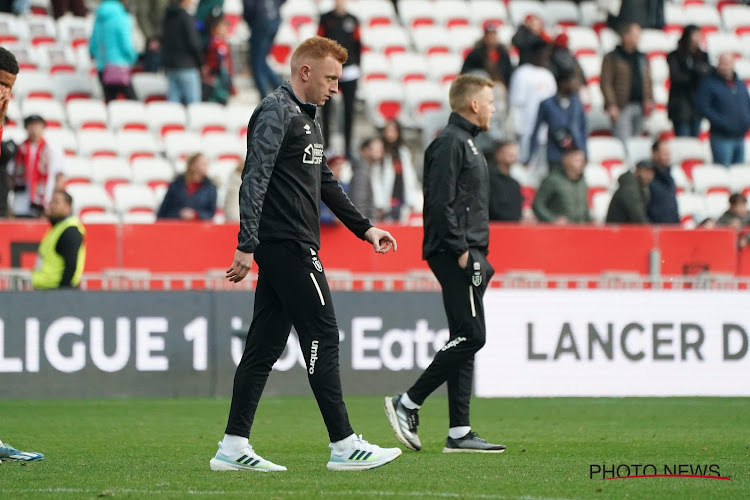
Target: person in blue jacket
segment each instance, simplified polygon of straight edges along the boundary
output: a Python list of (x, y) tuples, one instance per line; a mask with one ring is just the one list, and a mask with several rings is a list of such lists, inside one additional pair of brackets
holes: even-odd
[(212, 220), (216, 211), (217, 199), (217, 189), (207, 176), (208, 162), (205, 156), (199, 152), (187, 158), (187, 165), (185, 174), (177, 177), (169, 186), (157, 215), (158, 219), (205, 220)]
[(744, 149), (744, 137), (750, 127), (750, 99), (747, 88), (744, 82), (738, 78), (734, 70), (734, 56), (728, 52), (720, 55), (716, 70), (705, 77), (699, 86), (696, 98), (696, 107), (699, 113), (710, 121), (710, 140), (714, 163), (725, 165), (738, 164), (744, 163), (745, 158)]
[[(104, 0), (97, 9), (89, 46), (91, 58), (95, 59), (100, 81), (103, 88), (105, 100), (109, 102), (121, 95), (127, 99), (136, 100), (136, 96), (130, 81), (129, 73), (138, 56), (132, 42), (132, 20), (124, 5), (124, 0)], [(115, 67), (107, 70), (108, 65)]]

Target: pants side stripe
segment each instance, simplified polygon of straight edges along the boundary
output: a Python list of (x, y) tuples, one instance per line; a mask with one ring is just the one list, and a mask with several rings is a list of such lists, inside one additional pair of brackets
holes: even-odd
[(325, 306), (325, 301), (318, 283), (313, 273), (311, 271), (310, 276), (313, 282), (319, 296), (320, 300), (322, 306)]
[(474, 296), (473, 292), (473, 288), (470, 284), (469, 289), (470, 300), (472, 315), (472, 317), (476, 317), (476, 310)]

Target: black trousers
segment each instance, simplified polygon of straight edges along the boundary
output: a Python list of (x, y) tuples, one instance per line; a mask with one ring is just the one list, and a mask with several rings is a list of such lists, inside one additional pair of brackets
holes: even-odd
[(103, 90), (105, 102), (108, 103), (111, 101), (116, 99), (121, 96), (128, 100), (138, 100), (131, 82), (127, 85), (106, 85), (103, 81), (103, 71), (98, 72), (99, 80)]
[[(355, 80), (339, 83), (339, 87), (343, 97), (344, 117), (344, 136), (345, 140), (346, 154), (349, 155), (353, 152), (351, 142), (357, 84), (358, 80)], [(334, 111), (330, 105), (323, 106), (323, 123), (324, 141), (327, 149), (330, 143), (330, 129), (331, 115)]]
[(470, 401), (472, 390), (474, 367), (474, 355), (485, 345), (486, 333), (483, 299), (487, 284), (495, 273), (483, 253), (477, 249), (470, 249), (469, 261), (466, 269), (462, 269), (453, 255), (440, 254), (427, 260), (429, 265), (442, 287), (442, 295), (450, 332), (449, 340), (441, 350), (437, 352), (434, 359), (412, 387), (407, 392), (410, 399), (417, 404), (421, 405), (427, 397), (446, 381), (448, 389), (450, 427), (470, 426)]
[(256, 249), (255, 258), (259, 267), (259, 274), (255, 295), (254, 312), (244, 352), (235, 374), (233, 393), (226, 434), (248, 437), (259, 401), (272, 367), (283, 352), (292, 326), (295, 327), (306, 363), (309, 381), (332, 442), (338, 441), (353, 434), (342, 395), (339, 365), (339, 333), (329, 288), (322, 266), (316, 252), (308, 245), (293, 241), (275, 243), (263, 243)]

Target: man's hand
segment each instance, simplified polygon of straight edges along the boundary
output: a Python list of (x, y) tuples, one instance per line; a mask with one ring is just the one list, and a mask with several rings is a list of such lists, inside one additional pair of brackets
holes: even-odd
[(619, 117), (620, 112), (619, 108), (615, 105), (611, 105), (607, 110), (608, 113), (612, 121), (615, 122)]
[(253, 263), (254, 255), (253, 253), (245, 253), (238, 249), (235, 253), (233, 264), (226, 272), (226, 277), (230, 282), (237, 283), (243, 280), (251, 269)]
[(468, 265), (469, 253), (467, 249), (464, 253), (459, 256), (458, 261), (459, 267), (463, 269), (466, 269)]
[(11, 94), (10, 88), (0, 86), (0, 128), (3, 125), (8, 111)]
[(197, 215), (196, 211), (193, 209), (188, 207), (184, 207), (186, 208), (181, 209), (179, 213), (182, 220), (195, 220)]
[(567, 225), (568, 223), (568, 219), (566, 216), (562, 215), (561, 215), (557, 217), (554, 222), (555, 225)]
[(397, 250), (397, 243), (396, 241), (389, 232), (379, 229), (375, 227), (371, 227), (365, 234), (365, 240), (369, 242), (373, 245), (375, 252), (385, 254), (392, 248), (395, 253)]

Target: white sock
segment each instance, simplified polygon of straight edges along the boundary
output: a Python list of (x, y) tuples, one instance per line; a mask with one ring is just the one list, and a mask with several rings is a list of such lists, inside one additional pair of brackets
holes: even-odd
[(240, 436), (234, 435), (225, 434), (222, 443), (222, 448), (230, 453), (239, 452), (243, 450), (248, 444), (248, 438)]
[(353, 434), (339, 441), (331, 443), (333, 452), (337, 453), (341, 453), (347, 451), (351, 446), (351, 444), (355, 437), (357, 437)]
[(457, 427), (451, 427), (449, 430), (449, 438), (456, 439), (461, 438), (467, 435), (471, 430), (471, 426), (459, 426)]
[(421, 406), (415, 403), (409, 398), (408, 393), (404, 393), (401, 397), (400, 400), (401, 404), (402, 404), (407, 408), (412, 410), (419, 409), (420, 407)]

